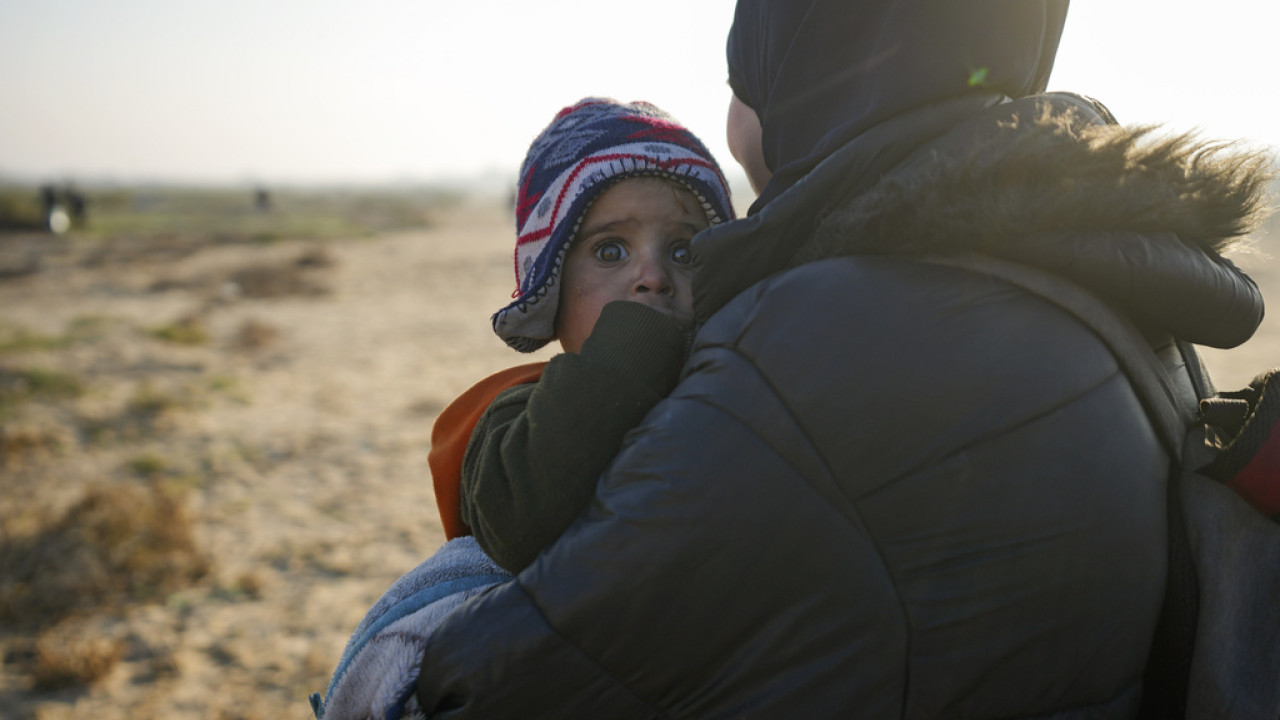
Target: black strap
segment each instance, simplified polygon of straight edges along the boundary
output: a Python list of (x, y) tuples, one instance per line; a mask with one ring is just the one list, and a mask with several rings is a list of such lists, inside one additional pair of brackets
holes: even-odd
[[(1065, 309), (1096, 334), (1107, 345), (1136, 392), (1172, 460), (1169, 491), (1167, 495), (1168, 539), (1168, 577), (1163, 605), (1144, 677), (1144, 695), (1140, 715), (1143, 720), (1163, 720), (1186, 717), (1186, 701), (1199, 607), (1199, 582), (1182, 511), (1180, 495), (1181, 469), (1185, 439), (1196, 409), (1179, 405), (1169, 373), (1139, 331), (1095, 296), (1064, 279), (1021, 265), (983, 256), (928, 257), (928, 262), (960, 268), (1000, 279)], [(1180, 345), (1180, 350), (1198, 365), (1188, 368), (1197, 392), (1208, 393), (1212, 388), (1192, 349)]]
[(1180, 405), (1177, 400), (1178, 396), (1167, 370), (1140, 332), (1130, 323), (1094, 295), (1065, 279), (1027, 266), (987, 256), (972, 254), (952, 256), (933, 256), (926, 258), (927, 262), (955, 267), (998, 278), (1048, 301), (1070, 313), (1091, 330), (1106, 344), (1121, 367), (1155, 427), (1162, 443), (1175, 461), (1181, 458), (1187, 429), (1194, 418), (1194, 410)]

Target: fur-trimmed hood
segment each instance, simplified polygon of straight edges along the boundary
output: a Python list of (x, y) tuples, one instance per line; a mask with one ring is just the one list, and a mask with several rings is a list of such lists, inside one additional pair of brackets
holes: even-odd
[(907, 161), (868, 191), (838, 202), (824, 214), (811, 240), (797, 253), (797, 263), (843, 253), (910, 254), (967, 251), (1001, 254), (1031, 235), (1051, 233), (1176, 233), (1183, 242), (1217, 253), (1258, 226), (1264, 214), (1264, 191), (1268, 181), (1266, 157), (1236, 150), (1231, 144), (1199, 142), (1190, 134), (1156, 137), (1153, 126), (1130, 128), (1113, 124), (1096, 124), (1074, 109), (1059, 113), (1046, 104), (1030, 119), (1016, 115), (982, 135), (945, 140)]
[[(1200, 344), (1229, 348), (1248, 340), (1262, 319), (1263, 302), (1255, 284), (1219, 253), (1255, 227), (1265, 213), (1269, 163), (1261, 154), (1244, 152), (1229, 144), (1199, 142), (1191, 135), (1161, 136), (1151, 127), (1127, 128), (1114, 124), (1103, 107), (1078, 96), (1053, 94), (1000, 105), (916, 150), (867, 186), (829, 194), (820, 207), (811, 206), (803, 239), (793, 236), (790, 267), (835, 256), (879, 254), (916, 256), (977, 252), (1027, 264), (1067, 277), (1103, 297), (1144, 326)], [(836, 154), (814, 174), (836, 176), (848, 160)], [(816, 196), (819, 188), (798, 186), (794, 190)], [(779, 219), (758, 217), (758, 224), (777, 225)]]

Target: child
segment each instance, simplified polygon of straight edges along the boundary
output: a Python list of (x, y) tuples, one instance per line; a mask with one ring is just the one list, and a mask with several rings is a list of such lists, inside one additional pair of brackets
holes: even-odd
[(690, 240), (700, 229), (733, 218), (727, 185), (714, 159), (698, 139), (653, 105), (589, 98), (562, 110), (533, 143), (521, 168), (517, 210), (516, 299), (493, 316), (494, 331), (517, 351), (533, 352), (555, 338), (566, 352), (549, 361), (514, 367), (484, 379), (455, 400), (436, 420), (429, 459), (439, 510), (448, 541), (437, 553), (399, 580), (368, 613), (348, 643), (322, 703), (318, 692), (310, 698), (316, 718), (420, 717), (412, 697), (421, 649), (435, 626), (454, 607), (524, 568), (576, 518), (592, 497), (597, 477), (617, 452), (623, 437), (674, 387), (685, 358), (692, 315)]
[[(647, 104), (589, 98), (561, 111), (532, 145), (521, 169), (517, 206), (516, 299), (493, 316), (493, 330), (513, 348), (528, 353), (557, 338), (565, 352), (545, 364), (507, 370), (467, 392), (441, 414), (433, 434), (431, 468), (448, 537), (470, 532), (496, 563), (514, 574), (525, 567), (574, 520), (592, 497), (597, 477), (620, 448), (621, 440), (675, 384), (685, 357), (692, 313), (690, 240), (701, 228), (733, 218), (728, 189), (717, 164), (700, 141), (659, 109)], [(455, 466), (461, 460), (460, 489), (446, 465)], [(470, 425), (454, 417), (463, 413), (479, 418)]]

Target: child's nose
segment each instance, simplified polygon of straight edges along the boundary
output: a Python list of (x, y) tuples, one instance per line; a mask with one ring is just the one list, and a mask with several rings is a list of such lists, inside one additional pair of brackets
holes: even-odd
[(658, 257), (647, 257), (637, 264), (637, 274), (632, 288), (633, 292), (638, 295), (652, 293), (662, 296), (673, 296), (675, 292), (675, 285), (671, 270), (663, 259)]

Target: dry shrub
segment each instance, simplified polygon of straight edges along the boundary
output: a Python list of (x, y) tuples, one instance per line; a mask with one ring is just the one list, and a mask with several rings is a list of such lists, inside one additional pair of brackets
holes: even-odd
[(0, 412), (30, 400), (54, 400), (78, 397), (84, 392), (84, 385), (74, 376), (63, 372), (41, 368), (7, 368), (0, 365)]
[(173, 425), (176, 415), (182, 411), (194, 409), (201, 403), (202, 398), (198, 388), (188, 387), (160, 388), (149, 380), (143, 380), (137, 387), (126, 403), (123, 413), (114, 421), (115, 429), (126, 437), (139, 437), (149, 435)]
[(0, 318), (0, 353), (10, 353), (58, 349), (67, 345), (67, 338), (54, 336), (49, 336), (31, 331), (23, 325)]
[(142, 487), (131, 485), (91, 486), (65, 514), (27, 537), (6, 538), (0, 546), (0, 625), (20, 623), (27, 628), (52, 623), (76, 613), (129, 602), (157, 600), (193, 583), (209, 571), (209, 561), (195, 546), (192, 523), (184, 506), (174, 496), (157, 485)]
[(171, 390), (158, 389), (150, 380), (143, 380), (136, 388), (126, 404), (126, 413), (155, 417), (188, 407), (190, 403), (190, 398), (184, 397)]
[(165, 647), (151, 650), (142, 660), (143, 664), (135, 678), (136, 682), (152, 682), (166, 678), (176, 678), (182, 676), (182, 666), (176, 653), (172, 648)]
[(309, 270), (315, 265), (305, 265), (297, 261), (290, 263), (268, 264), (254, 265), (242, 268), (232, 273), (228, 280), (235, 289), (231, 294), (239, 297), (256, 299), (292, 296), (316, 296), (328, 294), (329, 288), (313, 278)]
[(150, 333), (155, 337), (175, 344), (195, 346), (207, 344), (209, 340), (209, 334), (202, 318), (196, 315), (189, 315), (167, 325), (155, 328)]
[(296, 266), (304, 268), (328, 268), (336, 265), (336, 260), (326, 247), (320, 246), (306, 251), (300, 255), (295, 261)]
[(101, 445), (124, 441), (137, 441), (174, 428), (179, 423), (179, 413), (196, 407), (202, 399), (196, 389), (162, 389), (149, 380), (143, 380), (128, 399), (122, 411), (115, 416), (103, 417), (82, 417), (78, 424), (87, 442)]
[(239, 348), (249, 350), (260, 349), (271, 345), (279, 340), (279, 332), (275, 326), (257, 319), (250, 318), (242, 323), (235, 336), (235, 345)]
[(199, 290), (209, 287), (213, 281), (209, 276), (198, 276), (186, 278), (181, 278), (169, 276), (163, 276), (154, 280), (147, 287), (147, 291), (153, 293), (162, 293), (174, 291), (186, 291)]
[(134, 473), (141, 477), (148, 478), (154, 478), (161, 475), (170, 468), (170, 463), (163, 457), (153, 453), (143, 453), (130, 460), (128, 464)]
[(46, 691), (91, 684), (107, 675), (123, 655), (124, 644), (120, 639), (74, 636), (67, 633), (50, 633), (36, 639), (34, 662), (30, 672), (37, 691)]
[(234, 588), (240, 593), (251, 599), (261, 599), (264, 587), (264, 580), (259, 572), (249, 571), (240, 575), (236, 580)]
[(17, 427), (0, 425), (0, 469), (14, 469), (24, 466), (33, 461), (47, 459), (63, 447), (67, 441), (62, 433), (46, 428)]

